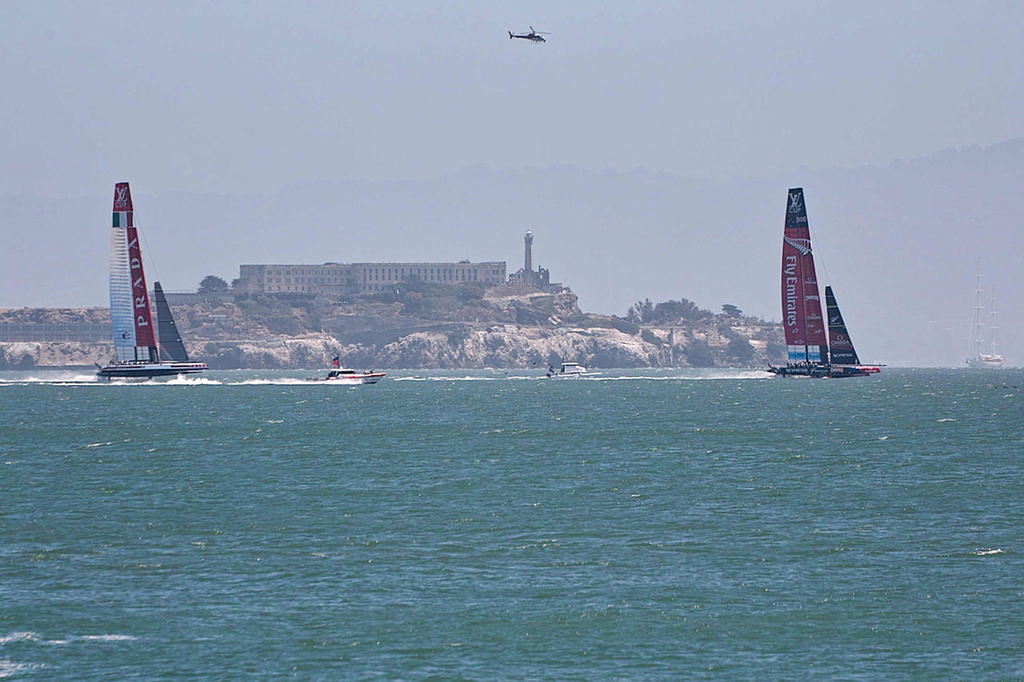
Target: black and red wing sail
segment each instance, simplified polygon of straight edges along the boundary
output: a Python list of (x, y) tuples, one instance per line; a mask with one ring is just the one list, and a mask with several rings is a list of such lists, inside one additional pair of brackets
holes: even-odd
[(815, 270), (806, 208), (802, 188), (789, 189), (782, 256), (782, 303), (783, 321), (789, 360), (790, 364), (826, 364), (828, 360), (828, 350), (818, 285)]

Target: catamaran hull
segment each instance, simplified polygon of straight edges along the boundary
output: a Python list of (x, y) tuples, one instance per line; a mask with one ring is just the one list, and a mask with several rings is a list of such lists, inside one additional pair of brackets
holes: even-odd
[(867, 376), (880, 373), (880, 368), (875, 366), (833, 366), (830, 371), (829, 378), (845, 378)]
[(147, 379), (156, 377), (171, 376), (203, 372), (209, 368), (205, 363), (183, 362), (169, 362), (167, 363), (118, 363), (101, 367), (97, 373), (100, 378), (130, 378)]
[(849, 378), (881, 373), (880, 368), (875, 366), (850, 366), (844, 365), (838, 366), (816, 365), (790, 365), (783, 367), (770, 366), (768, 371), (780, 377), (836, 378)]
[(794, 377), (811, 378), (825, 378), (829, 376), (829, 367), (820, 365), (789, 365), (781, 367), (769, 366), (768, 371), (779, 377), (788, 378)]

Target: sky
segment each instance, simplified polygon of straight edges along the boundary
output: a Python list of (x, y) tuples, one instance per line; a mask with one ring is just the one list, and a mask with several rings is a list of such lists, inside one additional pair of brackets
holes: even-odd
[[(0, 5), (0, 70), (3, 82), (0, 183), (3, 194), (90, 195), (120, 177), (157, 191), (265, 192), (307, 181), (432, 179), (478, 163), (497, 168), (564, 163), (595, 171), (642, 168), (696, 178), (762, 175), (798, 168), (855, 167), (930, 154), (945, 148), (1004, 141), (1021, 135), (1024, 64), (1019, 43), (1024, 27), (1024, 4), (1011, 0), (971, 2), (678, 2), (575, 0), (515, 3), (474, 0), (391, 2), (131, 1), (71, 2), (8, 0)], [(508, 39), (506, 31), (526, 32), (531, 25), (550, 34), (543, 45)]]
[[(260, 228), (244, 235), (235, 226), (203, 225), (207, 240), (192, 246), (192, 262), (164, 242), (148, 253), (167, 271), (183, 268), (193, 286), (204, 272), (234, 278), (239, 263), (446, 259), (508, 260), (510, 272), (521, 264), (523, 222), (537, 232), (536, 259), (574, 287), (586, 311), (624, 314), (627, 302), (664, 291), (713, 309), (726, 301), (771, 319), (775, 309), (780, 204), (788, 187), (844, 170), (886, 167), (953, 149), (984, 148), (1024, 137), (1024, 4), (1013, 0), (859, 2), (607, 2), (600, 0), (397, 2), (127, 1), (73, 2), (6, 0), (0, 6), (0, 204), (8, 209), (0, 218), (0, 305), (106, 305), (106, 231), (114, 182), (127, 179), (149, 226), (167, 216), (188, 192), (229, 197), (232, 210)], [(729, 290), (724, 301), (711, 300), (724, 278), (719, 258), (688, 261), (683, 278), (605, 295), (606, 274), (586, 271), (591, 263), (610, 263), (616, 254), (598, 253), (621, 231), (640, 240), (665, 213), (646, 205), (633, 225), (629, 205), (609, 219), (580, 198), (577, 214), (590, 224), (572, 227), (573, 205), (559, 205), (558, 223), (533, 218), (530, 198), (495, 187), (479, 194), (503, 203), (488, 234), (451, 230), (458, 254), (404, 236), (397, 222), (421, 219), (427, 230), (486, 215), (486, 207), (466, 208), (421, 197), (407, 209), (355, 209), (332, 202), (301, 207), (310, 225), (364, 219), (364, 231), (380, 229), (390, 252), (344, 225), (338, 250), (326, 256), (305, 246), (324, 235), (265, 217), (290, 193), (311, 203), (309, 188), (364, 182), (453, 187), (445, 178), (514, 178), (529, 168), (581, 182), (568, 168), (598, 179), (648, 177), (755, 187), (760, 214), (722, 237), (736, 243), (765, 239), (744, 269), (766, 283), (754, 302)], [(855, 197), (827, 197), (828, 184), (808, 189), (815, 219), (832, 226), (845, 216), (832, 210)], [(956, 274), (956, 289), (970, 296), (978, 253), (970, 248)], [(1023, 269), (1004, 252), (985, 270), (994, 279)], [(531, 26), (547, 33), (545, 44), (509, 39), (508, 31), (527, 32)], [(551, 258), (561, 227), (580, 242)], [(735, 292), (753, 292), (751, 282), (734, 276)], [(717, 231), (712, 212), (701, 211), (702, 226)], [(670, 269), (634, 267), (637, 278)], [(734, 207), (733, 222), (755, 215)], [(1015, 292), (1002, 281), (1004, 306)], [(666, 200), (665, 212), (689, 210)], [(378, 200), (417, 194), (408, 189)], [(863, 272), (840, 273), (857, 282)]]

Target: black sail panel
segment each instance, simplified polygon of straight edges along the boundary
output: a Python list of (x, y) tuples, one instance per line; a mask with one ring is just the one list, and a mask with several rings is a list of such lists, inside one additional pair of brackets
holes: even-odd
[(832, 290), (831, 286), (825, 286), (826, 312), (828, 321), (829, 339), (831, 355), (831, 365), (859, 365), (860, 362), (853, 345)]
[(159, 282), (154, 282), (154, 289), (157, 313), (159, 342), (162, 353), (175, 362), (188, 362), (188, 355), (172, 315), (161, 286)]

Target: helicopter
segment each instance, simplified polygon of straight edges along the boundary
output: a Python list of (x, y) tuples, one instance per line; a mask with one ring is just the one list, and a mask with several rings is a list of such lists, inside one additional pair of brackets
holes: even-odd
[(545, 42), (547, 41), (541, 36), (550, 34), (546, 32), (538, 32), (530, 25), (530, 33), (526, 34), (514, 34), (509, 30), (509, 36), (510, 40), (513, 38), (525, 39), (536, 43)]

